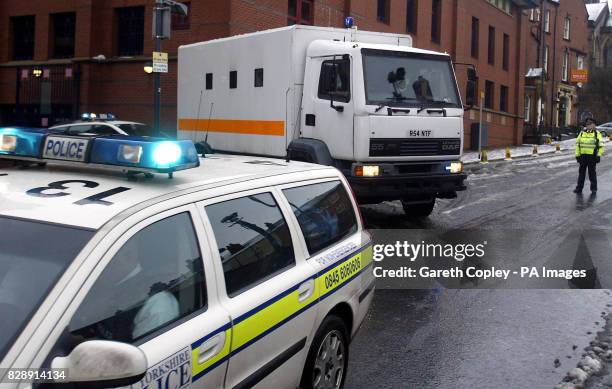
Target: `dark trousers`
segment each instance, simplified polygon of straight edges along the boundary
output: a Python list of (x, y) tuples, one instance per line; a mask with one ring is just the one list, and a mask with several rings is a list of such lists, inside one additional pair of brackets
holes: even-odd
[(597, 186), (596, 163), (596, 157), (591, 155), (584, 155), (580, 157), (579, 164), (579, 173), (577, 185), (576, 190), (581, 191), (584, 186), (587, 168), (589, 177), (591, 191), (597, 191)]

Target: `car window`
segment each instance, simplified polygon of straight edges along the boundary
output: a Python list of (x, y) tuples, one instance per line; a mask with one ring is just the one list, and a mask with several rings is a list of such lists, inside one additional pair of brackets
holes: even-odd
[(0, 361), (8, 349), (44, 299), (48, 292), (95, 232), (72, 227), (41, 222), (15, 219), (0, 215)]
[(337, 60), (327, 60), (322, 62), (318, 90), (318, 97), (322, 99), (332, 100), (332, 96), (335, 101), (350, 102), (350, 60), (346, 59), (339, 59)]
[(295, 264), (295, 257), (289, 229), (285, 220), (274, 198), (271, 193), (262, 193), (223, 202), (207, 206), (206, 210), (214, 232), (222, 263), (227, 293), (232, 297), (270, 278)]
[(74, 125), (70, 126), (67, 130), (67, 132), (71, 134), (88, 133), (92, 130), (93, 126), (90, 124), (84, 124), (80, 125)]
[(310, 254), (312, 255), (330, 246), (357, 231), (357, 222), (352, 203), (344, 187), (340, 181), (335, 181), (297, 187), (283, 190), (286, 197), (297, 219), (305, 239)]
[(133, 342), (206, 306), (206, 294), (202, 259), (199, 250), (195, 233), (189, 214), (185, 212), (167, 218), (149, 225), (130, 238), (115, 255), (99, 277), (72, 319), (69, 328), (71, 334), (82, 340), (97, 338), (126, 342)]
[(94, 125), (90, 131), (87, 131), (90, 133), (100, 135), (114, 135), (119, 133), (111, 127), (107, 125)]
[(132, 123), (122, 123), (116, 125), (129, 135), (136, 136), (152, 136), (152, 131), (150, 127), (146, 125), (142, 124)]

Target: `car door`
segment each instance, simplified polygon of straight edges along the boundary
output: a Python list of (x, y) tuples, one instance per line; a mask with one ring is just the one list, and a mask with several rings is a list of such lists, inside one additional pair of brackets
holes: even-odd
[(199, 216), (193, 204), (160, 213), (136, 224), (123, 233), (102, 259), (85, 284), (86, 294), (73, 309), (74, 313), (64, 320), (65, 329), (48, 356), (45, 365), (50, 366), (55, 356), (66, 356), (80, 342), (95, 339), (109, 340), (128, 343), (138, 346), (146, 355), (148, 365), (147, 374), (131, 388), (179, 388), (188, 387), (212, 389), (222, 387), (225, 376), (231, 336), (231, 328), (228, 313), (219, 305), (210, 263), (205, 260), (210, 254)]
[(233, 328), (231, 353), (226, 382), (226, 387), (294, 388), (298, 386), (307, 351), (307, 345), (313, 333), (317, 312), (314, 270), (305, 260), (302, 248), (292, 227), (286, 222), (290, 211), (279, 204), (279, 193), (271, 188), (218, 198), (198, 204), (206, 220), (205, 224), (215, 252), (214, 256), (220, 287), (219, 292), (222, 304), (231, 315)]
[(308, 58), (308, 64), (307, 79), (304, 88), (304, 94), (302, 120), (302, 131), (304, 137), (318, 139), (326, 143), (334, 158), (350, 160), (353, 158), (353, 119), (354, 113), (352, 93), (352, 64), (349, 55), (337, 55), (312, 58)]

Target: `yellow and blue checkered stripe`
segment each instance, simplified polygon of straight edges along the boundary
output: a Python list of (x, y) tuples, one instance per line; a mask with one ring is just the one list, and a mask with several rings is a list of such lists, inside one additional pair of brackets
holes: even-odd
[[(357, 277), (372, 264), (372, 246), (368, 244), (351, 253), (308, 278), (233, 320), (232, 324), (228, 323), (191, 344), (192, 352), (192, 381), (196, 381), (234, 355), (240, 352), (340, 289)], [(199, 348), (205, 341), (221, 332), (225, 332), (225, 343), (222, 350), (214, 357), (202, 364), (198, 363)], [(306, 301), (298, 302), (298, 287), (312, 278), (315, 283), (315, 291)]]

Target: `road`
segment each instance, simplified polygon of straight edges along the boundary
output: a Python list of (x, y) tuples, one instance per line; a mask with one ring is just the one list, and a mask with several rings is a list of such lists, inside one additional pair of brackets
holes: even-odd
[[(572, 285), (564, 281), (544, 286), (566, 289), (523, 289), (517, 284), (511, 289), (490, 289), (458, 290), (440, 287), (429, 290), (377, 290), (370, 313), (352, 344), (347, 388), (552, 388), (575, 366), (585, 348), (604, 324), (602, 317), (612, 306), (610, 291), (603, 289), (588, 290), (570, 289)], [(583, 197), (573, 194), (578, 167), (573, 156), (567, 153), (545, 157), (471, 166), (467, 190), (452, 200), (440, 200), (429, 219), (418, 221), (406, 221), (399, 204), (387, 203), (361, 209), (369, 229), (398, 229), (439, 231), (486, 230), (521, 236), (521, 246), (515, 248), (514, 262), (522, 265), (559, 263), (558, 258), (588, 257), (597, 271), (593, 288), (610, 288), (612, 281), (612, 210), (612, 159), (605, 159), (598, 165), (599, 189), (596, 197), (589, 196), (588, 186)]]

